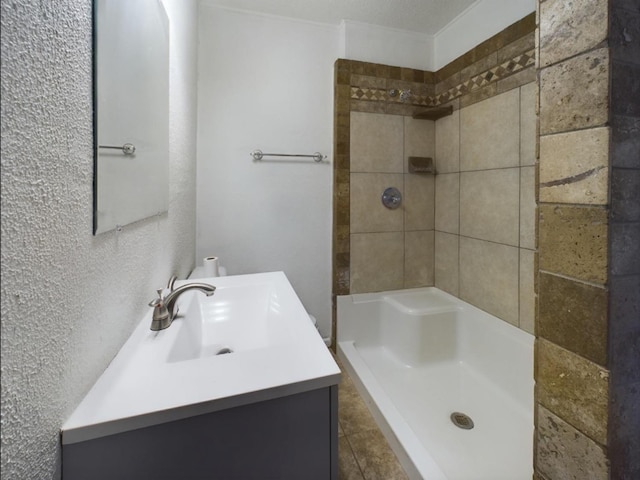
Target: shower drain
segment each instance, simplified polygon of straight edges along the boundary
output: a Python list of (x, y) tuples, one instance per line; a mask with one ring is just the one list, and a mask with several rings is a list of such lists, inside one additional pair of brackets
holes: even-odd
[(467, 415), (463, 413), (459, 412), (454, 412), (449, 416), (454, 425), (462, 429), (470, 430), (474, 428), (474, 423), (472, 419)]

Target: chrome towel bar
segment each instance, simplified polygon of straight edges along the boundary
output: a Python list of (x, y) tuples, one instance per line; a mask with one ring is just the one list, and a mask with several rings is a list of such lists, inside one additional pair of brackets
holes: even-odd
[(125, 143), (124, 145), (120, 146), (113, 146), (99, 145), (98, 148), (101, 149), (115, 149), (120, 150), (126, 155), (131, 155), (135, 153), (136, 149), (136, 148), (133, 144), (129, 143)]
[(327, 158), (326, 155), (322, 155), (320, 152), (316, 152), (313, 154), (290, 154), (268, 153), (263, 153), (259, 148), (250, 153), (250, 156), (256, 161), (262, 160), (265, 156), (286, 157), (309, 158), (313, 158), (314, 161), (319, 163), (320, 162)]

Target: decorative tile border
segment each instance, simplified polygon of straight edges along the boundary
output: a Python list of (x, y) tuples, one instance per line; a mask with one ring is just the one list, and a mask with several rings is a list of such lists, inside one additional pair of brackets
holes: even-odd
[(409, 102), (403, 102), (399, 95), (391, 96), (388, 89), (357, 86), (350, 86), (350, 98), (354, 100), (360, 100), (378, 102), (388, 102), (400, 104), (408, 104), (423, 107), (429, 107), (440, 106), (465, 94), (470, 93), (497, 81), (501, 80), (535, 64), (535, 50), (531, 49), (480, 74), (474, 76), (438, 95), (418, 95), (412, 94)]

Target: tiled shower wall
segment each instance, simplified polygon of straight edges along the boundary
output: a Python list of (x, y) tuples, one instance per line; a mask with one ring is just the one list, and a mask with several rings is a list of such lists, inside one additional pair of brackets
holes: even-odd
[[(534, 301), (533, 284), (535, 236), (534, 164), (535, 156), (535, 89), (530, 84), (535, 80), (534, 47), (535, 15), (530, 15), (481, 44), (436, 73), (340, 59), (335, 64), (333, 290), (335, 323), (335, 296), (362, 292), (436, 285), (528, 331), (533, 331)], [(407, 156), (426, 156), (435, 158), (437, 176), (407, 174)], [(388, 185), (401, 189), (405, 201), (402, 208), (391, 212), (380, 205), (380, 195)], [(453, 105), (454, 113), (435, 122), (411, 118), (431, 107)], [(412, 90), (408, 103), (389, 93), (389, 89)]]
[(538, 1), (539, 122), (539, 232), (538, 313), (536, 325), (536, 397), (535, 480), (574, 479), (617, 480), (640, 479), (640, 265), (640, 3), (636, 0), (577, 0), (569, 3), (559, 0)]
[[(528, 83), (459, 109), (461, 99), (456, 101), (453, 115), (436, 121), (436, 165), (438, 173), (435, 180), (435, 286), (533, 334), (535, 312), (534, 275), (535, 243), (535, 83)], [(535, 79), (535, 69), (528, 66), (521, 78)], [(529, 36), (529, 46), (533, 49), (533, 36)]]
[[(350, 183), (350, 240), (351, 262), (350, 293), (370, 292), (433, 285), (434, 239), (434, 175), (408, 174), (407, 156), (434, 157), (434, 122), (430, 120), (421, 120), (399, 115), (351, 112)], [(402, 206), (396, 209), (388, 209), (381, 203), (381, 195), (387, 187), (396, 187), (403, 196)]]

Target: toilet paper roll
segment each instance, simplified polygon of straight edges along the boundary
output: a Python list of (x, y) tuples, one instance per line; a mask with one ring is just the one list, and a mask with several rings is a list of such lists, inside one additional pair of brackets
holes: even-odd
[(203, 262), (204, 272), (206, 277), (219, 277), (219, 261), (218, 257), (214, 256), (204, 257)]

